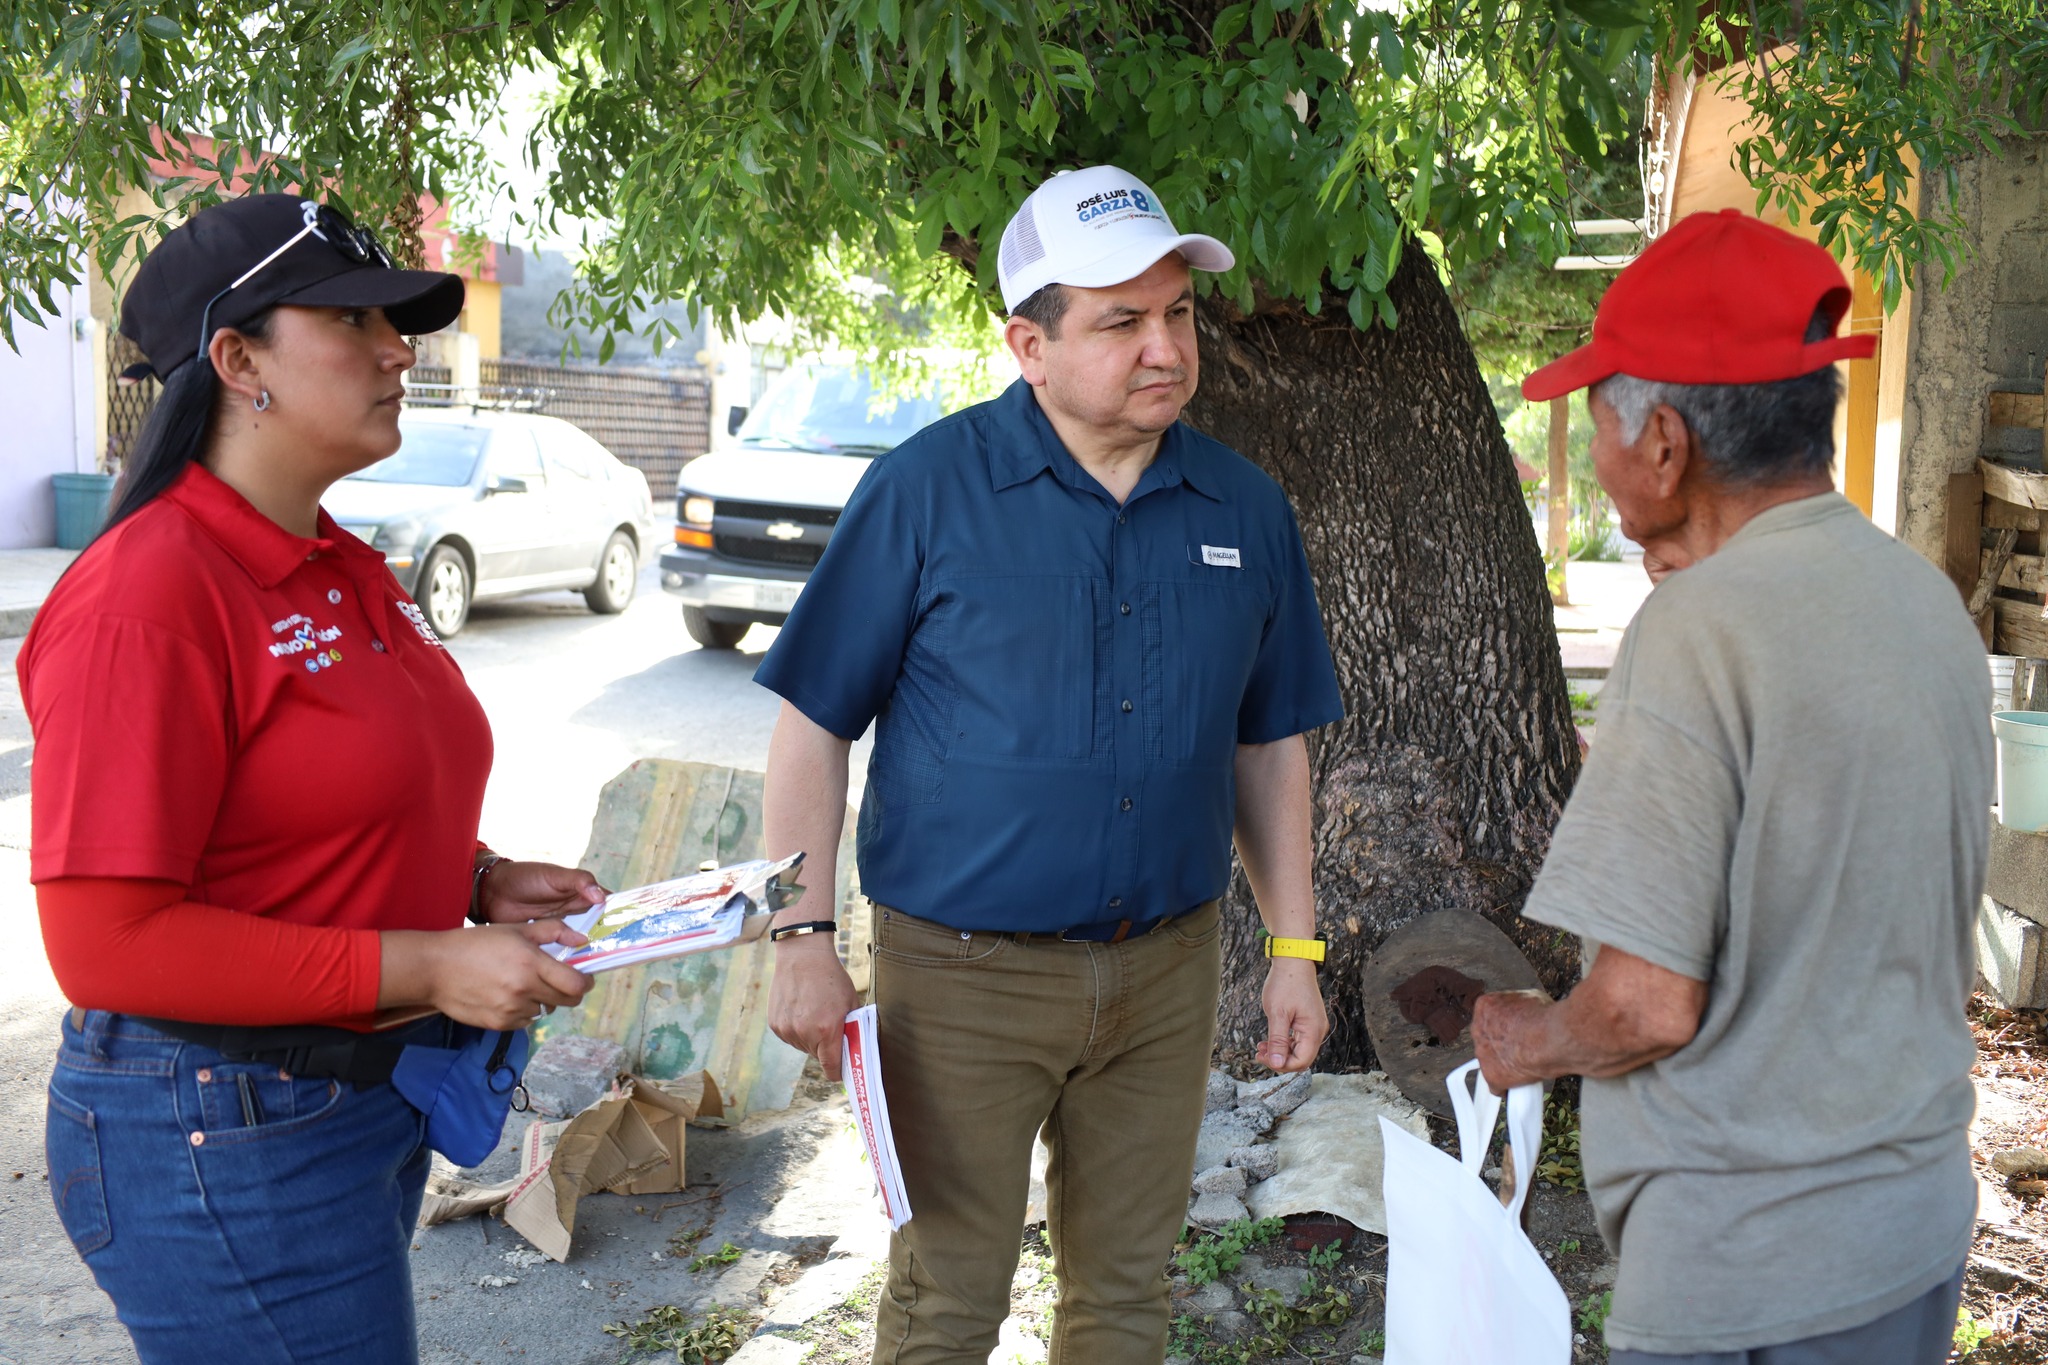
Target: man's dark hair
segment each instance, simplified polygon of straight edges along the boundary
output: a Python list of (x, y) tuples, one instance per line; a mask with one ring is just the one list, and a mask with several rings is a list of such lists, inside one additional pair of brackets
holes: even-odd
[[(1785, 380), (1741, 385), (1655, 383), (1619, 373), (1595, 386), (1594, 392), (1616, 410), (1626, 443), (1638, 440), (1657, 404), (1670, 404), (1694, 434), (1717, 481), (1730, 486), (1768, 485), (1831, 472), (1834, 455), (1834, 419), (1841, 395), (1840, 374), (1832, 364), (1810, 373)], [(1804, 338), (1809, 344), (1834, 335), (1836, 318), (1825, 305), (1815, 311)]]
[(1050, 283), (1040, 288), (1012, 309), (1012, 316), (1023, 318), (1035, 324), (1052, 340), (1058, 340), (1060, 324), (1068, 308), (1070, 300), (1065, 287), (1058, 283)]

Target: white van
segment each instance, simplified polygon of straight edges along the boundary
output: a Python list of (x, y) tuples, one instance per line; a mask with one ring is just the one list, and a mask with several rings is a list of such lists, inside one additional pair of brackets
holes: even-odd
[(699, 457), (684, 467), (678, 479), (676, 544), (665, 548), (659, 559), (662, 588), (682, 599), (684, 624), (691, 638), (704, 648), (733, 649), (753, 623), (782, 624), (829, 540), (843, 506), (871, 462), (943, 414), (937, 394), (878, 402), (867, 375), (855, 367), (817, 363), (794, 366), (777, 379), (752, 411), (733, 409), (738, 446)]

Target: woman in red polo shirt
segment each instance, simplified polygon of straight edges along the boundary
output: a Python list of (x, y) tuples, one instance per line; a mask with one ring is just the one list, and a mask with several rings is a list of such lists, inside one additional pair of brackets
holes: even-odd
[(34, 729), (32, 868), (48, 955), (72, 1009), (50, 1086), (47, 1137), (51, 1184), (65, 1227), (148, 1362), (412, 1361), (416, 1356), (407, 1251), (428, 1167), (424, 1117), (387, 1082), (368, 1083), (337, 1061), (380, 1017), (427, 1016), (376, 1038), (447, 1046), (462, 1026), (510, 1030), (581, 996), (589, 980), (540, 951), (543, 943), (578, 940), (557, 918), (603, 897), (588, 872), (495, 858), (475, 838), (492, 753), (488, 722), (451, 658), (375, 552), (339, 529), (318, 506), (329, 485), (397, 450), (401, 379), (416, 357), (403, 337), (446, 327), (463, 305), (457, 276), (396, 269), (372, 236), (312, 200), (263, 194), (208, 208), (165, 237), (141, 266), (124, 302), (122, 326), (165, 382), (103, 533), (57, 585), (18, 656), (21, 689)]

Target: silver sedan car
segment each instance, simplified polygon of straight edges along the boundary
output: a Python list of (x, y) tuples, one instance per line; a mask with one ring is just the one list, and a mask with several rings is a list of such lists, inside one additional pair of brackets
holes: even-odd
[(464, 408), (408, 408), (399, 420), (403, 441), (398, 453), (333, 485), (323, 504), (336, 522), (383, 553), (396, 578), (421, 606), (436, 633), (451, 638), (463, 628), (473, 601), (555, 589), (579, 590), (593, 612), (621, 612), (633, 597), (640, 568), (655, 547), (656, 530), (647, 478), (569, 422), (536, 414)]

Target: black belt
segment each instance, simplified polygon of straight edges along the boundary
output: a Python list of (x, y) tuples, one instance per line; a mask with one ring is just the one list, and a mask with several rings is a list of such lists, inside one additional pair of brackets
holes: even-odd
[(347, 1081), (361, 1088), (390, 1081), (406, 1044), (326, 1026), (290, 1026), (250, 1027), (200, 1024), (140, 1016), (125, 1016), (174, 1038), (218, 1051), (228, 1060), (271, 1065), (292, 1076)]
[(1148, 934), (1172, 922), (1178, 915), (1168, 915), (1148, 919), (1107, 921), (1073, 927), (1060, 931), (1013, 931), (1008, 935), (1018, 942), (1118, 943)]

